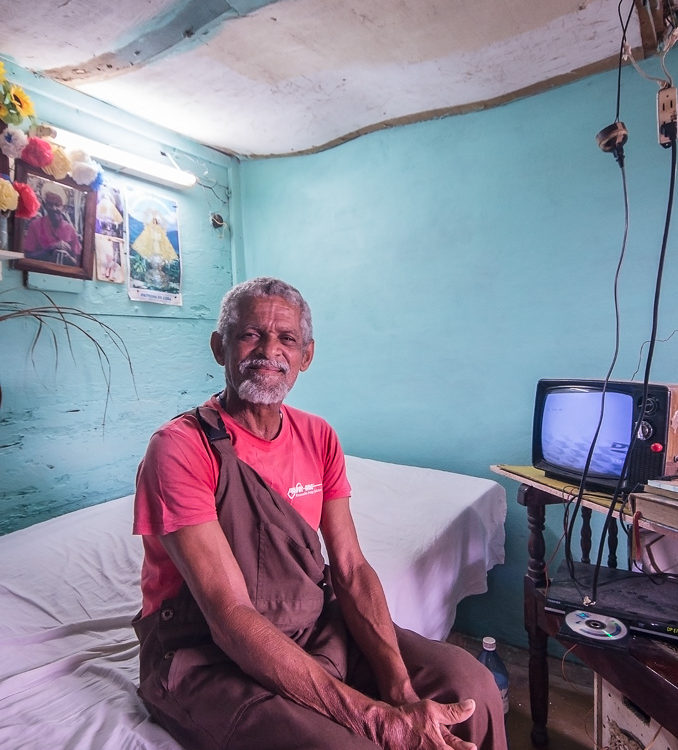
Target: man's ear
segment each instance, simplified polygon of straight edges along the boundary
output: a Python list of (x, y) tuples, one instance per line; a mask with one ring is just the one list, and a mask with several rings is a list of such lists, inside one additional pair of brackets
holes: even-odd
[(223, 366), (225, 363), (225, 359), (223, 347), (223, 340), (221, 334), (215, 330), (211, 335), (210, 344), (214, 357), (218, 364)]
[(314, 340), (311, 340), (308, 345), (307, 344), (302, 355), (302, 363), (300, 367), (300, 371), (306, 371), (310, 365), (313, 358), (314, 352)]

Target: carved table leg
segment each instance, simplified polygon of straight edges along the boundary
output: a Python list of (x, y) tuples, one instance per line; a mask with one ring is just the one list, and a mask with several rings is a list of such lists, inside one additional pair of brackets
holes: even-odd
[(611, 518), (610, 521), (608, 531), (608, 567), (613, 568), (617, 568), (617, 555), (616, 555), (618, 544), (618, 526), (615, 518)]
[(526, 575), (524, 585), (525, 624), (528, 636), (528, 672), (530, 703), (532, 722), (531, 739), (534, 746), (542, 747), (548, 744), (547, 722), (548, 718), (549, 686), (549, 678), (547, 654), (548, 634), (538, 625), (538, 603), (533, 582)]
[(534, 501), (540, 493), (532, 487), (521, 485), (518, 492), (518, 502), (526, 507), (529, 534), (528, 541), (528, 552), (529, 556), (527, 573), (527, 577), (533, 582), (535, 587), (545, 587), (547, 582), (545, 571), (545, 542), (543, 534), (545, 526), (545, 508), (542, 502)]
[(585, 507), (581, 508), (582, 521), (580, 537), (581, 552), (582, 554), (581, 561), (586, 564), (590, 563), (590, 554), (592, 543), (591, 518), (592, 509)]
[(524, 583), (524, 620), (528, 638), (529, 665), (528, 670), (531, 713), (533, 724), (531, 738), (534, 745), (541, 747), (548, 743), (547, 725), (549, 691), (547, 649), (548, 635), (539, 625), (539, 620), (536, 589), (546, 587), (545, 561), (545, 543), (543, 532), (545, 525), (545, 508), (543, 503), (538, 501), (539, 493), (532, 488), (523, 485), (519, 490), (518, 502), (526, 506), (529, 532), (528, 545), (529, 558), (527, 574)]

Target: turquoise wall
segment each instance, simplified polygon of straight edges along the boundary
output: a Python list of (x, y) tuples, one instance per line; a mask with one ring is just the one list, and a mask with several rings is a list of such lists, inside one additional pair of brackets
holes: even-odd
[[(0, 534), (82, 507), (132, 492), (135, 472), (151, 432), (165, 420), (203, 400), (223, 386), (223, 376), (209, 349), (209, 337), (220, 298), (232, 283), (230, 231), (213, 229), (209, 216), (217, 211), (231, 224), (228, 196), (234, 164), (228, 157), (133, 118), (92, 99), (35, 76), (5, 60), (8, 78), (24, 86), (34, 102), (38, 119), (119, 145), (137, 154), (158, 158), (160, 149), (173, 154), (179, 166), (196, 173), (201, 184), (189, 190), (174, 190), (128, 177), (118, 177), (119, 184), (145, 188), (177, 203), (183, 266), (183, 306), (177, 307), (130, 301), (124, 285), (67, 280), (53, 276), (31, 274), (30, 283), (46, 291), (59, 305), (74, 307), (92, 314), (120, 335), (129, 352), (133, 373), (113, 342), (97, 324), (85, 324), (86, 330), (100, 342), (110, 360), (112, 370), (109, 390), (94, 346), (83, 333), (73, 332), (69, 343), (61, 325), (52, 324), (56, 343), (46, 329), (32, 347), (39, 327), (28, 319), (0, 322), (0, 384), (2, 391), (0, 415)], [(9, 301), (25, 308), (46, 303), (40, 291), (24, 287), (23, 273), (4, 264), (0, 292), (0, 317)]]
[[(184, 305), (180, 309), (130, 301), (122, 287), (96, 282), (82, 283), (72, 292), (53, 292), (56, 301), (92, 312), (122, 335), (132, 357), (135, 384), (122, 357), (107, 343), (114, 375), (104, 424), (106, 389), (95, 353), (86, 339), (73, 337), (73, 356), (60, 332), (57, 364), (51, 339), (43, 335), (30, 359), (35, 327), (27, 322), (0, 322), (0, 477), (0, 527), (6, 531), (132, 491), (136, 465), (154, 428), (168, 417), (200, 401), (223, 384), (207, 345), (218, 301), (232, 281), (232, 262), (236, 280), (260, 274), (278, 275), (299, 286), (313, 307), (317, 342), (315, 362), (293, 390), (291, 403), (324, 415), (336, 426), (347, 453), (491, 477), (491, 463), (529, 464), (533, 393), (539, 377), (601, 377), (608, 368), (614, 345), (612, 285), (622, 240), (623, 212), (620, 171), (613, 158), (597, 149), (595, 134), (614, 119), (615, 74), (601, 75), (496, 109), (377, 132), (320, 154), (239, 163), (9, 65), (9, 77), (26, 86), (42, 119), (107, 140), (124, 131), (128, 148), (144, 153), (170, 148), (181, 166), (196, 171), (205, 186), (185, 192), (151, 188), (179, 202), (184, 270)], [(627, 166), (632, 215), (628, 252), (621, 279), (621, 350), (615, 377), (632, 378), (650, 327), (653, 287), (667, 197), (669, 153), (656, 144), (655, 86), (627, 70), (623, 77), (622, 116), (629, 130)], [(461, 606), (456, 627), (472, 634), (488, 633), (522, 644), (522, 579), (527, 559), (525, 514), (515, 502), (516, 486), (508, 481), (507, 562), (490, 574), (490, 594), (466, 600)], [(675, 241), (670, 240), (658, 337), (667, 339), (677, 326)], [(0, 299), (39, 305), (40, 293), (22, 286), (22, 275), (5, 266)], [(654, 380), (676, 380), (677, 336), (656, 346)], [(560, 510), (550, 509), (547, 542), (552, 549), (560, 536)], [(232, 231), (218, 233), (208, 222), (212, 210), (226, 216)]]
[[(491, 463), (529, 464), (534, 389), (539, 377), (604, 377), (614, 347), (613, 280), (624, 232), (621, 172), (613, 157), (598, 150), (594, 135), (614, 120), (616, 76), (612, 72), (495, 109), (381, 131), (312, 156), (245, 162), (241, 169), (245, 266), (242, 276), (278, 275), (295, 284), (307, 295), (314, 313), (317, 349), (314, 364), (300, 379), (291, 399), (299, 406), (323, 414), (337, 429), (347, 453), (489, 477)], [(632, 216), (629, 244), (621, 279), (621, 351), (614, 377), (631, 378), (635, 373), (642, 343), (649, 336), (654, 280), (663, 227), (671, 154), (656, 143), (656, 87), (626, 69), (623, 78), (622, 117), (630, 131), (626, 159)], [(524, 642), (522, 623), (522, 580), (527, 560), (526, 512), (515, 503), (516, 485), (506, 480), (509, 503), (505, 564), (490, 575), (490, 594), (464, 602), (456, 626), (480, 636), (485, 631), (516, 644)], [(670, 241), (658, 337), (666, 339), (678, 326), (676, 242)], [(657, 345), (652, 376), (657, 380), (678, 380), (678, 338)], [(547, 542), (552, 549), (560, 536), (562, 511), (550, 509)]]

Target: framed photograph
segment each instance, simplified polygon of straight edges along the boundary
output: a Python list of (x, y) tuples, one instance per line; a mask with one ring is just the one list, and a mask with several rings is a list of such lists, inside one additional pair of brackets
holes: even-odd
[(15, 181), (26, 183), (33, 189), (40, 203), (40, 209), (33, 219), (16, 219), (14, 223), (14, 250), (22, 252), (24, 257), (13, 262), (15, 268), (23, 270), (91, 280), (93, 274), (94, 240), (97, 195), (95, 190), (78, 184), (68, 177), (57, 181), (39, 169), (17, 159), (15, 163)]

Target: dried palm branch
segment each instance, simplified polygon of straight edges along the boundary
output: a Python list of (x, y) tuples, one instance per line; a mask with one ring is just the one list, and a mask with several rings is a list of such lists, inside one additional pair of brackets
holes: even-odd
[[(57, 367), (59, 354), (58, 340), (54, 326), (55, 322), (63, 327), (73, 361), (76, 362), (71, 335), (74, 331), (82, 334), (94, 346), (106, 385), (106, 398), (104, 408), (103, 424), (104, 426), (109, 403), (112, 372), (111, 360), (102, 342), (84, 328), (85, 323), (94, 323), (122, 355), (128, 364), (133, 384), (136, 391), (133, 367), (128, 350), (121, 336), (110, 326), (91, 314), (74, 307), (58, 305), (47, 293), (40, 291), (50, 304), (27, 307), (22, 303), (0, 298), (0, 322), (13, 319), (26, 318), (34, 320), (37, 324), (37, 329), (30, 347), (31, 359), (35, 367), (34, 353), (42, 334), (50, 336), (54, 346)], [(2, 397), (0, 388), (0, 404)]]

